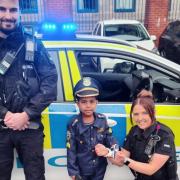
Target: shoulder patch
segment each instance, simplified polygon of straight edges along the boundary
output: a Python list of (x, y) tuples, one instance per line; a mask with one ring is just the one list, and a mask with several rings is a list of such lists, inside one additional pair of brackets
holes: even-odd
[(112, 131), (112, 128), (109, 128), (109, 132), (111, 135)]
[(69, 142), (68, 143), (67, 141), (66, 146), (69, 150), (70, 148), (71, 147)]

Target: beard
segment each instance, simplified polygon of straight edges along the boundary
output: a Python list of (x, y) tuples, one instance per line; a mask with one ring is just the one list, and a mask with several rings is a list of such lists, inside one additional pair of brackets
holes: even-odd
[[(8, 35), (15, 31), (18, 26), (18, 24), (16, 20), (2, 19), (0, 19), (0, 31), (5, 34)], [(11, 29), (11, 26), (10, 28), (6, 27), (7, 28), (3, 27), (3, 23), (9, 23), (13, 25)]]

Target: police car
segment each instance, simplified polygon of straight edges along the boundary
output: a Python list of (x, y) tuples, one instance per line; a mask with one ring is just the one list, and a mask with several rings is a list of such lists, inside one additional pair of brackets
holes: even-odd
[[(155, 96), (157, 115), (157, 119), (167, 125), (174, 131), (178, 164), (180, 170), (180, 133), (179, 129), (180, 125), (180, 65), (178, 65), (150, 52), (139, 49), (135, 46), (125, 41), (108, 39), (109, 38), (99, 38), (91, 36), (71, 37), (67, 40), (63, 37), (64, 40), (44, 40), (43, 42), (51, 58), (55, 62), (58, 72), (58, 94), (57, 101), (51, 104), (42, 114), (42, 121), (44, 125), (44, 132), (45, 136), (44, 147), (44, 151), (46, 167), (46, 179), (60, 180), (69, 180), (66, 167), (66, 126), (71, 117), (79, 112), (74, 100), (73, 93), (73, 88), (78, 81), (83, 77), (93, 77), (99, 82), (100, 90), (99, 104), (96, 111), (106, 115), (112, 127), (114, 135), (118, 140), (121, 146), (128, 131), (131, 127), (129, 116), (130, 107), (132, 99), (141, 89), (145, 88), (151, 90)], [(133, 179), (132, 175), (127, 167), (120, 168), (112, 165), (110, 165), (105, 176), (105, 180), (124, 180)], [(17, 157), (15, 164), (16, 169), (13, 172), (13, 180), (19, 180), (24, 179), (22, 169)], [(67, 25), (63, 28), (69, 31), (74, 28), (73, 25)], [(55, 26), (49, 25), (44, 26), (52, 30), (56, 30)]]

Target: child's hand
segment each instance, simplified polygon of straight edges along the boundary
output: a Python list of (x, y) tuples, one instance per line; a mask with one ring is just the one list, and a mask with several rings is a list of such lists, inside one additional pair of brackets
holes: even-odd
[(98, 156), (104, 156), (105, 157), (108, 153), (109, 152), (107, 148), (102, 144), (97, 144), (95, 147), (95, 151)]

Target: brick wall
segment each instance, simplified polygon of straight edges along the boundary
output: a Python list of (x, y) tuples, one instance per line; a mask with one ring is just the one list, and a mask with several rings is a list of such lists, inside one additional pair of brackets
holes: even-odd
[(148, 31), (151, 35), (155, 35), (157, 36), (157, 40), (156, 44), (158, 44), (158, 41), (159, 37), (167, 25), (168, 23), (168, 6), (169, 0), (147, 0), (146, 3), (145, 20), (145, 25)]
[(72, 21), (72, 0), (45, 0), (45, 15), (46, 13), (45, 19), (48, 20), (52, 20), (58, 22), (65, 22)]
[[(151, 35), (156, 35), (157, 37), (157, 42), (156, 42), (158, 45), (158, 41), (159, 37), (166, 26), (167, 26), (168, 22), (168, 12), (169, 0), (146, 0), (144, 6), (145, 4), (145, 18), (144, 23), (148, 31)], [(51, 20), (59, 22), (65, 22), (72, 21), (73, 19), (73, 13), (75, 11), (76, 7), (72, 7), (75, 0), (44, 0), (45, 4), (45, 19), (47, 20)], [(89, 14), (77, 14), (83, 16), (87, 15)], [(92, 20), (92, 15), (94, 14), (90, 14), (90, 20)], [(128, 17), (128, 19), (133, 19), (133, 17)], [(86, 18), (86, 22), (87, 20), (89, 18)]]

